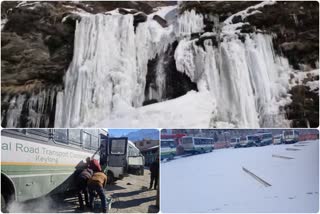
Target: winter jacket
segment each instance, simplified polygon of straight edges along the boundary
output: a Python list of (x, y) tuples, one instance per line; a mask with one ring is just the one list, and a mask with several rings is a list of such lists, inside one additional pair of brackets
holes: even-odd
[(107, 181), (107, 176), (102, 172), (98, 172), (94, 173), (92, 177), (88, 180), (88, 184), (89, 188), (91, 186), (95, 186), (97, 185), (101, 187), (104, 187)]

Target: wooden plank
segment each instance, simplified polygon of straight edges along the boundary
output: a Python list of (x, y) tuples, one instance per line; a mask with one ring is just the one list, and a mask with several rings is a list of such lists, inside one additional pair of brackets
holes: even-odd
[(294, 145), (292, 146), (298, 147), (307, 146), (305, 145), (299, 144), (301, 145)]
[(256, 180), (262, 184), (266, 187), (268, 187), (273, 186), (261, 178), (259, 177), (258, 176), (247, 169), (243, 167), (241, 168), (248, 174), (252, 176), (250, 177), (252, 177)]
[(282, 156), (278, 155), (274, 155), (273, 153), (272, 157), (280, 158), (285, 159), (295, 159), (291, 157)]
[(286, 148), (286, 150), (291, 151), (300, 151), (302, 149), (290, 148)]

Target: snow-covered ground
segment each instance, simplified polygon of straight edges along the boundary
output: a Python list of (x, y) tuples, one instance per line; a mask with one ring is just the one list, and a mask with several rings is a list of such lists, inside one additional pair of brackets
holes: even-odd
[(211, 113), (214, 108), (214, 101), (208, 92), (199, 92), (191, 91), (183, 96), (175, 99), (138, 108), (133, 108), (125, 112), (116, 112), (109, 118), (103, 119), (96, 127), (107, 127), (111, 128), (116, 127), (136, 128), (145, 127), (179, 127), (183, 128), (198, 127), (205, 127), (209, 126)]
[[(311, 212), (316, 213), (319, 209), (319, 141), (306, 141), (291, 145), (272, 145), (264, 147), (235, 149), (231, 148), (227, 149), (216, 150), (210, 153), (182, 158), (167, 162), (161, 164), (161, 212), (257, 212)], [(247, 173), (242, 170), (243, 166), (273, 186), (266, 187), (260, 183)], [(272, 157), (272, 155), (277, 155), (295, 158), (293, 159), (287, 159)], [(285, 150), (288, 148), (300, 149), (295, 151)]]

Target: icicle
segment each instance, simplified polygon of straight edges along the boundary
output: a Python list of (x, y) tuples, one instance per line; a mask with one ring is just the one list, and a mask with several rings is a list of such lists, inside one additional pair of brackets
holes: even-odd
[(197, 13), (193, 10), (189, 11), (185, 11), (178, 19), (176, 29), (175, 31), (177, 36), (180, 37), (189, 36), (193, 33), (199, 33), (203, 32), (204, 24), (203, 20), (203, 16), (200, 14), (195, 14)]

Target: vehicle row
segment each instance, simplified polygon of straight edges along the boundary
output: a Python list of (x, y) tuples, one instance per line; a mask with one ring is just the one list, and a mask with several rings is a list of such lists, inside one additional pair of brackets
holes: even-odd
[(250, 135), (232, 138), (230, 141), (230, 145), (235, 148), (240, 148), (251, 147), (256, 146), (256, 147), (260, 146), (264, 146), (274, 144), (272, 145), (283, 144), (290, 144), (298, 142), (299, 136), (299, 132), (295, 130), (287, 130), (282, 132), (282, 134), (272, 135), (272, 133), (258, 133)]
[(175, 139), (161, 139), (161, 160), (168, 159), (168, 160), (172, 159), (178, 154), (188, 154), (192, 155), (205, 153), (214, 151), (214, 139), (212, 138), (196, 137), (187, 136), (183, 136), (176, 141)]

